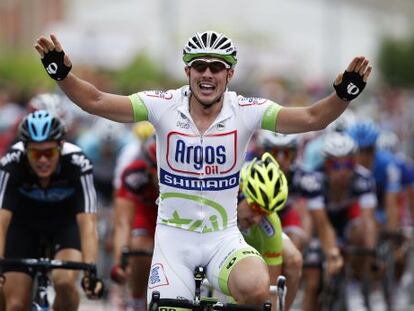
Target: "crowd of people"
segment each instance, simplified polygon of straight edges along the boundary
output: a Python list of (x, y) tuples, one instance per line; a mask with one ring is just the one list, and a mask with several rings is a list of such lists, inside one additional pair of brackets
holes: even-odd
[[(110, 298), (121, 293), (120, 288), (127, 288), (118, 309), (145, 311), (153, 291), (159, 291), (164, 298), (194, 299), (193, 269), (199, 265), (206, 267), (207, 279), (214, 288), (238, 303), (260, 306), (270, 298), (276, 311), (276, 297), (271, 298), (269, 288), (281, 274), (287, 277), (286, 311), (295, 303), (299, 289), (303, 288), (302, 310), (320, 310), (321, 273), (331, 277), (341, 272), (354, 258), (345, 251), (350, 245), (374, 251), (381, 232), (397, 232), (414, 223), (414, 166), (407, 147), (400, 142), (407, 139), (407, 132), (390, 121), (356, 114), (348, 104), (362, 92), (371, 72), (368, 60), (363, 57), (354, 58), (344, 72), (337, 76), (331, 93), (319, 101), (299, 107), (281, 106), (268, 99), (244, 97), (227, 90), (237, 62), (237, 50), (229, 38), (212, 30), (192, 36), (184, 47), (183, 59), (189, 86), (167, 91), (145, 91), (126, 96), (105, 93), (71, 72), (72, 64), (55, 35), (40, 38), (35, 45), (47, 72), (65, 94), (41, 93), (30, 100), (26, 111), (6, 104), (0, 107), (10, 115), (4, 124), (0, 166), (0, 258), (38, 258), (47, 255), (57, 259), (99, 264), (106, 260), (97, 279), (84, 274), (81, 284), (88, 298), (97, 298), (105, 294), (105, 284)], [(5, 310), (26, 310), (29, 304), (34, 271), (2, 270), (6, 278), (1, 285)], [(77, 310), (80, 302), (76, 281), (78, 273), (58, 270), (52, 274), (56, 295), (53, 310)], [(371, 257), (363, 257), (354, 269), (356, 278), (376, 265)], [(126, 265), (121, 254), (124, 249), (144, 252), (154, 255), (130, 257)], [(73, 104), (98, 117), (86, 118), (72, 109)], [(100, 222), (105, 222), (105, 234), (100, 229)]]

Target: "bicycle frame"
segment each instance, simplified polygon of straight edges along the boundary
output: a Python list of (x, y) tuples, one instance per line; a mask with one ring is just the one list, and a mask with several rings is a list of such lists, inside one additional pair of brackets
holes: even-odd
[(49, 272), (42, 269), (43, 271), (39, 271), (36, 278), (37, 284), (34, 297), (32, 304), (32, 311), (45, 311), (49, 310), (50, 305), (47, 292), (50, 281), (47, 274)]

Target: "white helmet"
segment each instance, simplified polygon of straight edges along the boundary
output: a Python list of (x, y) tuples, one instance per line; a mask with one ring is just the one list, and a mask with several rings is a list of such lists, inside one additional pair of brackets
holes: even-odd
[(342, 132), (343, 132), (349, 127), (355, 123), (356, 119), (355, 113), (351, 110), (347, 109), (335, 120), (327, 126), (327, 130), (331, 131)]
[(122, 140), (126, 133), (126, 128), (124, 124), (116, 122), (106, 119), (102, 118), (98, 118), (95, 123), (91, 130), (94, 132), (102, 143), (110, 143), (115, 144)]
[(398, 137), (394, 132), (387, 130), (382, 130), (376, 142), (376, 146), (381, 149), (387, 150), (393, 152), (393, 153), (397, 151), (399, 143), (400, 142)]
[(288, 148), (295, 148), (296, 150), (298, 143), (298, 134), (288, 134), (288, 135), (276, 133), (271, 131), (265, 130), (261, 130), (258, 132), (257, 141), (260, 147), (267, 148), (277, 147)]
[(236, 54), (237, 56), (237, 50), (233, 43), (231, 39), (225, 36), (224, 34), (213, 31), (206, 31), (201, 33), (197, 33), (192, 37), (188, 41), (185, 46), (183, 52), (183, 60), (186, 65), (192, 60), (196, 58), (207, 56), (212, 56), (223, 60), (233, 67), (236, 65), (237, 61)]
[(355, 153), (357, 149), (357, 145), (351, 137), (346, 134), (337, 132), (330, 132), (325, 135), (322, 147), (322, 154), (326, 157), (343, 157), (351, 155)]
[(43, 93), (33, 97), (28, 103), (31, 108), (35, 110), (45, 110), (54, 116), (58, 117), (64, 122), (67, 127), (71, 126), (73, 120), (73, 116), (71, 112), (67, 109), (64, 103), (64, 97), (60, 95), (52, 93)]

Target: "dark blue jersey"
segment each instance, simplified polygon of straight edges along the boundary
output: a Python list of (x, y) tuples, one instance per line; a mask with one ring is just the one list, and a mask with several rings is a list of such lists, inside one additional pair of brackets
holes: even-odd
[(329, 198), (329, 181), (326, 175), (322, 171), (308, 172), (304, 172), (300, 180), (300, 187), (303, 197), (307, 199), (309, 209), (318, 209), (325, 208), (329, 212), (337, 212), (351, 207), (354, 203), (358, 203), (361, 208), (371, 208), (376, 207), (377, 203), (375, 192), (375, 180), (369, 171), (361, 166), (357, 165), (354, 169), (353, 175), (348, 188), (343, 190), (347, 192), (340, 202), (332, 202)]
[(29, 165), (26, 155), (24, 144), (20, 142), (13, 146), (4, 157), (0, 159), (0, 208), (13, 212), (12, 222), (56, 225), (73, 221), (78, 213), (96, 213), (96, 194), (93, 183), (93, 167), (90, 161), (78, 147), (69, 143), (63, 143), (58, 167), (51, 177), (49, 185), (45, 188), (40, 185), (38, 177)]

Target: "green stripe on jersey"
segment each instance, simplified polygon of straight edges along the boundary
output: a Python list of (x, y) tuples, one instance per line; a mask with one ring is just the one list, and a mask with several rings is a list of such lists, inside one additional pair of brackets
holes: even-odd
[(274, 131), (276, 130), (276, 123), (278, 114), (282, 107), (279, 105), (273, 102), (271, 102), (271, 104), (266, 110), (263, 116), (261, 127), (263, 129)]
[(148, 119), (148, 111), (144, 103), (137, 93), (130, 95), (129, 98), (131, 102), (133, 110), (133, 112), (134, 122), (143, 121), (149, 120)]

